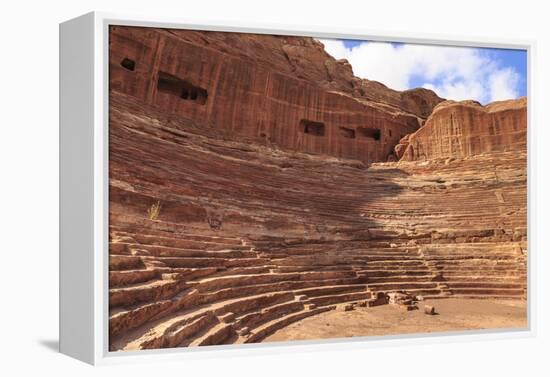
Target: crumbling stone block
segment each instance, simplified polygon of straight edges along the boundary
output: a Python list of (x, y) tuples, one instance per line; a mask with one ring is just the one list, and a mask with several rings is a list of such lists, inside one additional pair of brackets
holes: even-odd
[(224, 323), (230, 323), (234, 321), (235, 319), (235, 315), (233, 312), (229, 312), (219, 317), (220, 320)]
[(344, 311), (351, 311), (355, 309), (355, 305), (351, 304), (347, 304), (345, 305), (344, 306)]
[(428, 315), (434, 315), (435, 313), (435, 308), (434, 306), (426, 305), (424, 307), (424, 313)]

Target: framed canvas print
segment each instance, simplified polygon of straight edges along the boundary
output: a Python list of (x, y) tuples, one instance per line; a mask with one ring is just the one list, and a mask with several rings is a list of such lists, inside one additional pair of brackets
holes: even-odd
[(361, 345), (387, 341), (412, 342), (428, 335), (489, 337), (493, 333), (530, 333), (528, 218), (528, 73), (530, 43), (425, 39), (421, 37), (369, 35), (343, 30), (295, 30), (227, 25), (200, 25), (170, 20), (150, 20), (91, 13), (60, 25), (61, 308), (61, 351), (90, 363), (163, 355), (183, 356), (206, 350), (216, 353), (310, 346)]

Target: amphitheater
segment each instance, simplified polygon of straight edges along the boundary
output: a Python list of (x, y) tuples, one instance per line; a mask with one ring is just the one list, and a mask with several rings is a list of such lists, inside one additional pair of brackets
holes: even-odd
[(527, 201), (526, 98), (482, 105), (472, 101), (459, 102), (445, 101), (426, 89), (396, 92), (376, 82), (354, 77), (348, 62), (335, 60), (312, 38), (121, 27), (110, 28), (110, 167), (109, 334), (111, 351), (260, 342), (322, 315), (347, 315), (346, 309), (376, 310), (390, 292), (403, 292), (435, 303), (446, 300), (506, 300), (525, 304), (527, 289)]

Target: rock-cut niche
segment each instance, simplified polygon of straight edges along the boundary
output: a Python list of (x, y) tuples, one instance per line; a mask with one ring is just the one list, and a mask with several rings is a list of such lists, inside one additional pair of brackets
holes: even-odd
[(160, 71), (159, 74), (157, 87), (158, 91), (176, 96), (184, 100), (194, 101), (199, 104), (204, 105), (206, 102), (208, 95), (207, 90), (180, 78), (165, 72)]
[(300, 130), (304, 133), (309, 135), (318, 136), (324, 136), (325, 134), (325, 127), (324, 123), (320, 122), (303, 119), (300, 122)]

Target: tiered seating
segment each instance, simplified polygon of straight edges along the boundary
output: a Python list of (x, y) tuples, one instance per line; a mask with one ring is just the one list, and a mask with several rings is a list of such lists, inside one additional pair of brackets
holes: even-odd
[[(110, 346), (112, 350), (255, 342), (292, 323), (345, 304), (373, 300), (379, 292), (404, 291), (429, 298), (456, 297), (524, 299), (526, 286), (526, 153), (503, 152), (456, 160), (375, 164), (367, 168), (359, 162), (302, 154), (218, 137), (216, 129), (198, 127), (185, 118), (170, 118), (145, 105), (137, 106), (115, 92), (111, 97), (110, 160)], [(161, 204), (159, 218), (149, 219), (147, 211), (153, 203)]]
[[(501, 298), (522, 298), (525, 290), (525, 272), (520, 245), (508, 243), (494, 243), (397, 245), (375, 241), (319, 241), (298, 243), (294, 240), (285, 246), (278, 242), (265, 242), (243, 241), (233, 238), (194, 236), (171, 238), (157, 233), (153, 238), (142, 229), (135, 238), (119, 230), (112, 232), (114, 241), (111, 256), (118, 268), (110, 273), (117, 283), (111, 285), (111, 332), (113, 349), (155, 348), (259, 341), (278, 329), (306, 317), (334, 309), (337, 304), (373, 300), (375, 292), (403, 291), (428, 298), (464, 297)], [(120, 279), (120, 273), (135, 274), (136, 280)], [(202, 247), (206, 244), (214, 250), (190, 249), (175, 246)], [(169, 246), (151, 245), (161, 239)], [(207, 263), (196, 263), (197, 259), (207, 259)], [(166, 257), (164, 251), (176, 256)], [(128, 260), (125, 265), (118, 260)]]
[[(336, 247), (334, 243), (316, 244), (311, 247), (306, 244), (287, 249), (257, 249), (236, 238), (188, 235), (185, 239), (180, 232), (175, 238), (159, 231), (148, 235), (148, 229), (132, 227), (131, 232), (121, 230), (121, 226), (112, 228), (111, 266), (110, 302), (111, 312), (110, 329), (112, 349), (151, 348), (216, 344), (230, 341), (243, 342), (257, 341), (284, 325), (335, 308), (334, 304), (362, 301), (372, 299), (371, 291), (367, 289), (366, 277), (360, 276), (346, 258), (339, 258), (337, 253), (319, 255), (318, 261), (325, 261), (323, 266), (307, 264), (307, 269), (291, 268), (302, 266), (304, 254), (317, 254), (318, 249)], [(366, 257), (360, 254), (349, 256), (363, 266), (366, 262)], [(169, 246), (158, 246), (159, 240)]]
[(422, 252), (429, 265), (440, 274), (438, 280), (445, 284), (454, 297), (479, 298), (525, 298), (526, 290), (526, 269), (525, 256), (522, 250), (526, 249), (524, 243), (488, 243), (462, 244), (434, 244), (421, 246)]

